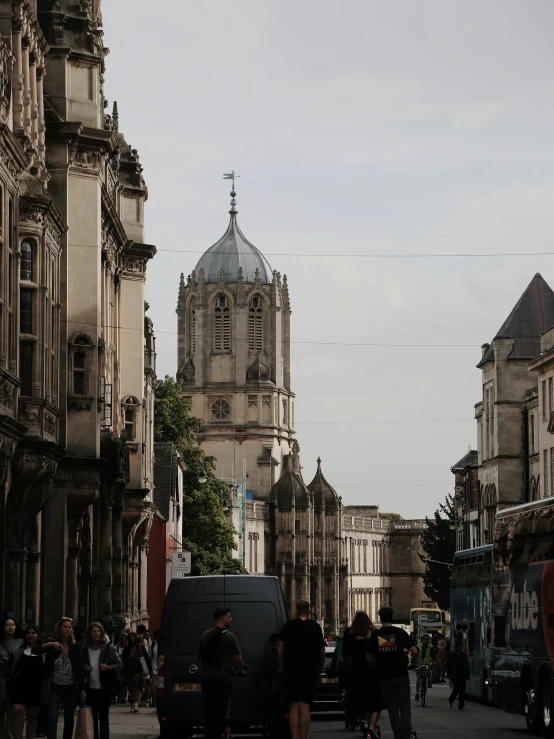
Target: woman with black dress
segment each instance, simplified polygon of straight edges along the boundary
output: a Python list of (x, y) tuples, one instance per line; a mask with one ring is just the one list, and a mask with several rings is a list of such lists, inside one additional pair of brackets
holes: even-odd
[(384, 706), (375, 664), (369, 650), (370, 638), (374, 627), (368, 615), (364, 611), (359, 611), (354, 618), (351, 629), (351, 637), (348, 660), (350, 677), (349, 678), (349, 696), (353, 707), (359, 716), (363, 717), (367, 725), (365, 735), (371, 739), (377, 739), (376, 728), (380, 713)]
[(13, 655), (24, 642), (23, 638), (23, 634), (14, 619), (10, 617), (6, 617), (0, 624), (0, 739), (9, 736), (9, 724), (11, 711), (6, 686), (13, 661)]
[(27, 720), (26, 729), (26, 739), (33, 739), (36, 729), (36, 724), (41, 702), (41, 685), (43, 673), (43, 654), (39, 634), (38, 627), (28, 625), (25, 631), (25, 642), (14, 653), (7, 686), (11, 707), (11, 731), (13, 739), (23, 739), (24, 716)]

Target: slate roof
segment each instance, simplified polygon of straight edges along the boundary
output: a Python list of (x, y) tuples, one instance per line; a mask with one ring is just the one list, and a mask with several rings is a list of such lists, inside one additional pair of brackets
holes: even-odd
[(474, 450), (469, 450), (465, 456), (461, 460), (451, 467), (451, 472), (456, 472), (461, 471), (471, 466), (476, 466), (478, 462), (478, 452)]
[(308, 486), (308, 490), (314, 494), (314, 502), (317, 507), (321, 507), (322, 499), (325, 503), (326, 508), (333, 509), (337, 507), (338, 500), (338, 496), (335, 490), (327, 481), (323, 475), (321, 467), (321, 459), (318, 457), (317, 464), (317, 469), (316, 474), (313, 480)]
[(279, 509), (286, 509), (291, 507), (294, 499), (294, 503), (297, 508), (307, 508), (309, 500), (309, 492), (301, 478), (293, 471), (292, 456), (291, 454), (283, 456), (283, 468), (281, 476), (271, 489), (270, 498)]
[[(532, 359), (540, 353), (540, 340), (541, 334), (554, 325), (554, 292), (538, 272), (534, 277), (508, 317), (497, 333), (495, 338), (514, 338), (514, 346), (508, 358), (513, 359)], [(478, 365), (480, 367), (487, 362), (494, 360), (494, 349), (492, 343), (487, 349)]]
[(257, 269), (259, 272), (259, 279), (261, 283), (269, 284), (272, 280), (273, 273), (268, 261), (258, 249), (246, 239), (239, 227), (236, 214), (232, 212), (228, 228), (222, 237), (202, 255), (195, 269), (196, 275), (203, 269), (205, 282), (210, 283), (218, 282), (221, 270), (223, 270), (225, 282), (237, 282), (239, 275), (239, 267), (241, 267), (243, 280), (248, 283), (254, 283)]

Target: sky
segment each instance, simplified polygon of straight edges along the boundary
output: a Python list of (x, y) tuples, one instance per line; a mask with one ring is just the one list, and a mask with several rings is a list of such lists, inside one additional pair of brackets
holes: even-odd
[(348, 504), (374, 504), (410, 519), (430, 515), (453, 488), (452, 466), (477, 442), (473, 405), (481, 399), (480, 345), (490, 342), (537, 271), (554, 287), (554, 257), (539, 252), (554, 252), (554, 46), (551, 39), (554, 5), (548, 0), (417, 0), (301, 0), (212, 0), (202, 3), (185, 0), (103, 0), (104, 40), (109, 49), (105, 89), (109, 102), (118, 101), (121, 130), (140, 156), (150, 194), (146, 207), (146, 242), (156, 244), (159, 253), (148, 266), (147, 297), (157, 336), (157, 376), (176, 375), (176, 307), (179, 273), (189, 274), (202, 254), (226, 231), (230, 189), (222, 174), (236, 169), (239, 224), (247, 237), (289, 281), (292, 310), (292, 388), (297, 395), (295, 418), (305, 481), (311, 481), (320, 455), (325, 476)]

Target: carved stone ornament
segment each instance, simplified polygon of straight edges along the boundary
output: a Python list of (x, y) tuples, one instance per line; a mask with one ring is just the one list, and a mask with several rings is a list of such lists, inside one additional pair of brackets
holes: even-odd
[(6, 379), (0, 379), (0, 403), (12, 411), (14, 407), (14, 386)]
[(44, 421), (44, 427), (47, 434), (54, 436), (56, 432), (56, 421), (55, 417), (49, 414), (45, 414)]
[(99, 171), (102, 161), (104, 155), (97, 151), (81, 150), (74, 146), (70, 148), (69, 155), (70, 165), (84, 169), (96, 171)]
[(23, 205), (20, 209), (20, 221), (24, 221), (30, 223), (34, 223), (38, 225), (42, 226), (44, 222), (44, 211), (40, 208), (29, 206)]
[(79, 411), (90, 411), (92, 407), (92, 401), (88, 400), (86, 401), (80, 401), (76, 399), (72, 399), (69, 403), (69, 409)]
[(249, 395), (248, 398), (248, 407), (258, 407), (258, 396), (256, 395)]
[(0, 41), (0, 114), (2, 122), (6, 122), (9, 110), (10, 102), (11, 73), (13, 64), (13, 56), (7, 45), (2, 41)]
[(37, 424), (39, 420), (40, 411), (39, 407), (35, 405), (25, 404), (24, 402), (20, 401), (18, 416), (19, 421), (27, 425), (33, 426)]
[(18, 163), (15, 159), (12, 154), (4, 143), (0, 141), (0, 158), (4, 164), (10, 174), (15, 178), (19, 177), (22, 169)]
[(263, 395), (262, 398), (262, 402), (263, 406), (271, 407), (271, 403), (272, 397), (271, 395)]
[(136, 274), (144, 274), (145, 268), (146, 263), (144, 259), (126, 258), (124, 265), (124, 270), (131, 273)]

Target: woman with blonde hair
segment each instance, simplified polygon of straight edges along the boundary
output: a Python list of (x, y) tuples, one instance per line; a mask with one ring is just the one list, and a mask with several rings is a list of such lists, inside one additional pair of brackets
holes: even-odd
[(109, 711), (111, 700), (119, 691), (119, 677), (121, 666), (121, 661), (114, 646), (106, 640), (106, 635), (103, 625), (99, 622), (91, 622), (85, 632), (85, 644), (81, 652), (83, 665), (87, 683), (87, 703), (92, 710), (94, 733), (94, 739), (109, 739)]
[(349, 690), (349, 697), (353, 708), (364, 720), (364, 735), (371, 739), (377, 739), (376, 728), (380, 713), (384, 706), (375, 664), (370, 652), (370, 640), (374, 627), (367, 613), (358, 610), (353, 620), (351, 628), (351, 638), (348, 661), (350, 673)]
[(46, 675), (50, 677), (50, 692), (48, 704), (49, 715), (47, 739), (56, 739), (59, 709), (62, 702), (64, 710), (64, 722), (63, 739), (72, 739), (73, 734), (75, 710), (80, 700), (85, 702), (86, 696), (84, 674), (81, 661), (80, 648), (74, 637), (73, 628), (73, 620), (68, 617), (62, 617), (54, 629), (54, 641), (45, 644), (46, 658), (45, 668)]

